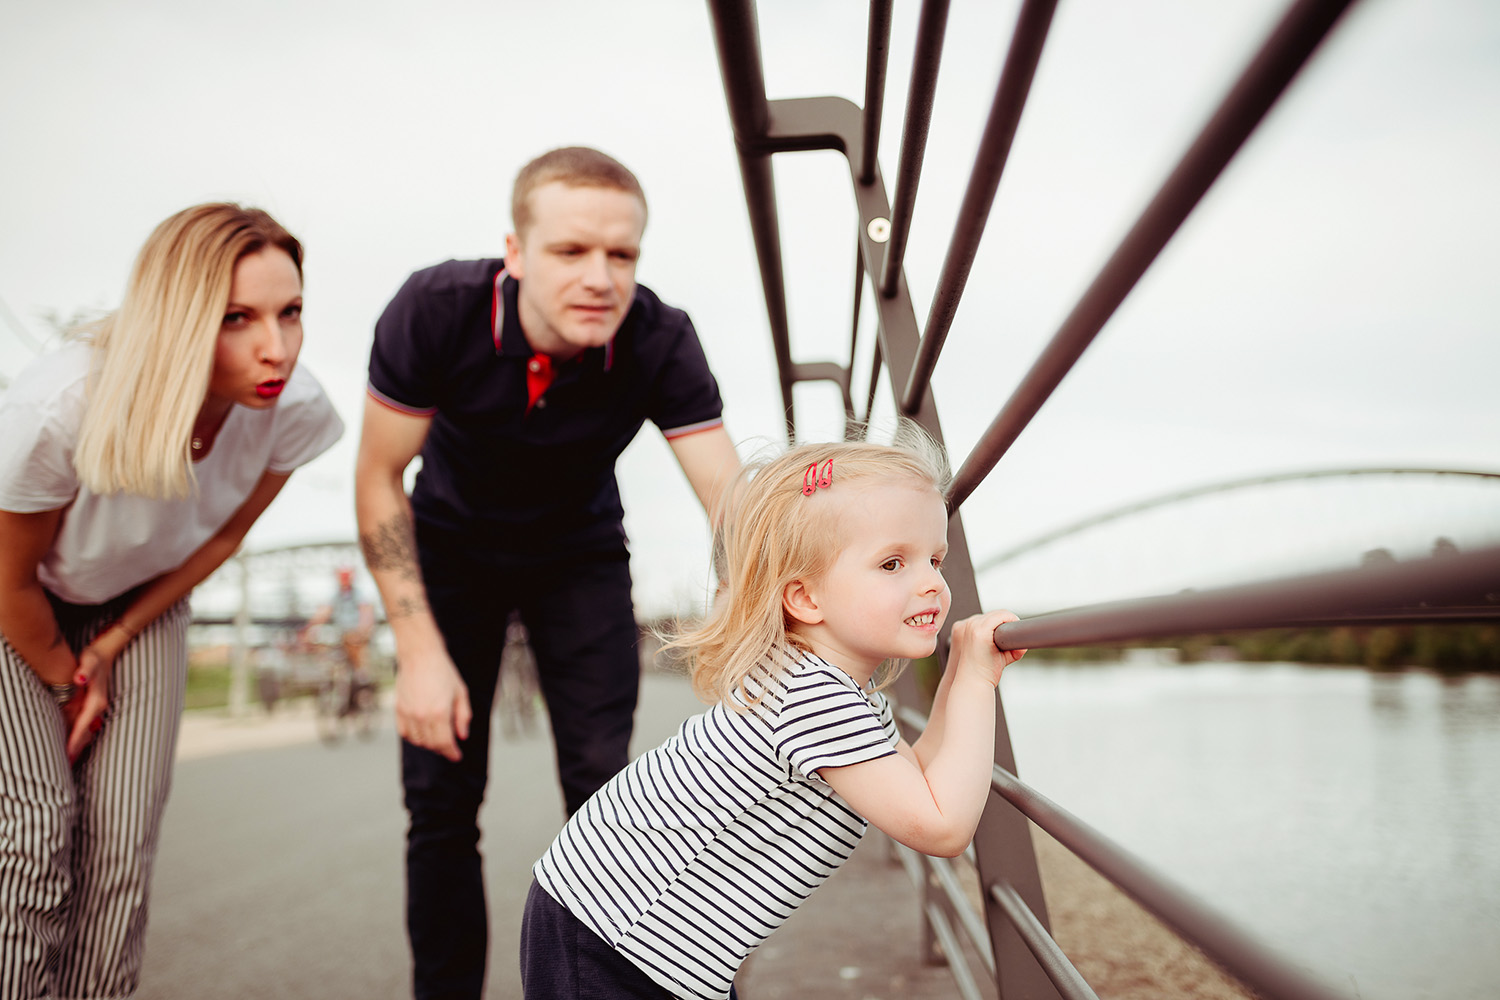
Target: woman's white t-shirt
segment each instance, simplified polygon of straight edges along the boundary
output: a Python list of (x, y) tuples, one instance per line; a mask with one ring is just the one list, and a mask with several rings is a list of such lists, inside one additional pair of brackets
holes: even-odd
[(74, 342), (29, 364), (0, 399), (0, 509), (26, 514), (65, 507), (55, 542), (38, 567), (38, 577), (45, 590), (72, 604), (99, 604), (180, 565), (228, 521), (266, 472), (287, 473), (317, 457), (341, 437), (344, 425), (315, 377), (303, 366), (296, 367), (275, 407), (262, 411), (233, 405), (208, 455), (194, 464), (198, 485), (197, 494), (181, 500), (160, 500), (122, 493), (98, 495), (81, 486), (72, 462), (84, 410), (92, 350), (87, 342)]

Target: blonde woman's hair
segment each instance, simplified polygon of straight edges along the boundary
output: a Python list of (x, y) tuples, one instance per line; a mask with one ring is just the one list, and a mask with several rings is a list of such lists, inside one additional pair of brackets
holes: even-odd
[[(798, 579), (815, 579), (827, 571), (849, 540), (838, 520), (838, 494), (874, 484), (907, 483), (943, 494), (950, 476), (942, 449), (914, 423), (903, 422), (891, 446), (862, 441), (802, 445), (773, 458), (747, 464), (734, 488), (725, 491), (726, 505), (714, 543), (725, 559), (721, 593), (704, 621), (670, 639), (664, 647), (685, 650), (691, 659), (694, 690), (706, 701), (733, 704), (736, 691), (749, 704), (759, 699), (747, 689), (746, 680), (777, 649), (802, 647), (788, 623), (782, 602), (786, 585)], [(807, 495), (803, 491), (810, 466), (821, 468), (832, 459), (832, 483)], [(895, 676), (889, 672), (882, 683), (888, 684)]]
[(187, 497), (196, 489), (190, 446), (194, 422), (207, 394), (213, 368), (216, 343), (230, 295), (235, 265), (245, 256), (273, 246), (287, 252), (302, 276), (302, 245), (263, 210), (215, 202), (186, 209), (163, 221), (145, 242), (136, 261), (121, 306), (92, 328), (93, 360), (88, 382), (87, 403), (73, 462), (81, 483), (97, 495), (123, 492), (159, 499)]

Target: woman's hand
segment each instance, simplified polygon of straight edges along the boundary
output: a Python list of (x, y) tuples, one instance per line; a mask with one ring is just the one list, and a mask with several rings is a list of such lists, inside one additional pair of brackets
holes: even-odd
[(69, 732), (66, 748), (70, 763), (76, 762), (104, 724), (109, 705), (110, 683), (114, 660), (120, 651), (101, 636), (79, 654), (78, 672), (74, 680), (78, 687), (74, 695), (62, 708), (68, 724)]
[(953, 627), (950, 651), (953, 664), (962, 669), (978, 671), (992, 687), (998, 686), (1003, 668), (1024, 656), (1026, 650), (1001, 650), (994, 644), (994, 631), (1003, 623), (1020, 620), (1016, 614), (1007, 610), (998, 610), (982, 615), (975, 615), (957, 623)]

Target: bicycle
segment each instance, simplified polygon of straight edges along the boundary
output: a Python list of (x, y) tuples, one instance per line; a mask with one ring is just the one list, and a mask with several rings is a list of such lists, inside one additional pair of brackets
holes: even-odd
[(507, 622), (506, 641), (498, 668), (495, 710), (498, 716), (501, 732), (505, 739), (514, 740), (534, 736), (538, 731), (537, 709), (541, 700), (535, 657), (530, 647), (528, 633), (517, 612), (512, 611)]
[(378, 715), (378, 686), (365, 668), (356, 667), (347, 643), (341, 642), (322, 646), (320, 658), (325, 662), (324, 675), (315, 692), (315, 725), (319, 739), (326, 745), (335, 745), (343, 739), (346, 728), (362, 739), (372, 739), (376, 731)]

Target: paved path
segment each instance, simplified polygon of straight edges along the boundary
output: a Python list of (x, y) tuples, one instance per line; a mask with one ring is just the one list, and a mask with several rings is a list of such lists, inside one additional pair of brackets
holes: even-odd
[[(409, 961), (404, 931), (402, 855), (405, 818), (400, 802), (397, 742), (388, 716), (373, 739), (326, 747), (314, 742), (311, 717), (300, 710), (238, 722), (194, 712), (185, 721), (176, 780), (160, 847), (141, 998), (238, 998), (399, 1000), (409, 996)], [(851, 861), (755, 954), (740, 975), (742, 1000), (814, 997), (859, 1000), (923, 1000), (957, 996), (949, 972), (919, 964), (915, 891), (900, 868), (887, 861), (884, 842), (872, 835)], [(511, 1000), (520, 996), (516, 959), (520, 913), (532, 863), (545, 849), (563, 820), (549, 739), (540, 735), (494, 743), (490, 790), (482, 821), (491, 914), (490, 1000)], [(637, 724), (637, 751), (656, 744), (699, 707), (682, 678), (647, 674)]]

